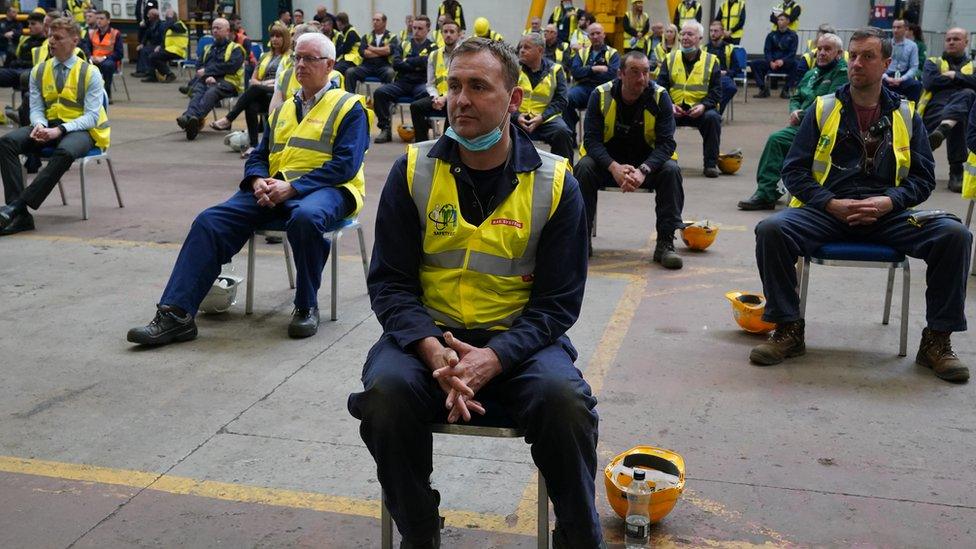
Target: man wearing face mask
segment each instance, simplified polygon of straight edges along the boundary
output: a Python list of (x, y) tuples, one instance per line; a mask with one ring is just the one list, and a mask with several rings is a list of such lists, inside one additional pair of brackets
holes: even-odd
[(483, 422), (479, 416), (514, 419), (532, 442), (532, 457), (546, 481), (556, 514), (555, 548), (601, 548), (603, 540), (594, 498), (598, 417), (590, 388), (573, 364), (577, 354), (565, 333), (579, 315), (586, 275), (586, 224), (578, 186), (565, 159), (535, 149), (526, 135), (509, 121), (523, 99), (517, 58), (509, 45), (472, 37), (458, 44), (450, 60), (448, 106), (451, 128), (438, 140), (413, 145), (395, 162), (380, 197), (373, 255), (368, 281), (372, 307), (385, 331), (368, 355), (362, 376), (364, 391), (349, 396), (348, 409), (361, 422), (360, 433), (377, 464), (378, 476), (389, 510), (403, 538), (402, 548), (439, 547), (438, 493), (431, 488), (431, 422)]

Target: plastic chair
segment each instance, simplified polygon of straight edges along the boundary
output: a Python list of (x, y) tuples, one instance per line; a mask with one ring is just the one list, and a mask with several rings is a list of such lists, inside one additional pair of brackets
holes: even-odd
[[(124, 206), (114, 170), (109, 153), (98, 148), (94, 147), (85, 155), (76, 159), (73, 163), (73, 165), (80, 163), (80, 181), (82, 208), (82, 219), (88, 221), (89, 217), (86, 192), (86, 180), (85, 178), (86, 168), (89, 162), (94, 161), (99, 165), (103, 159), (108, 167), (111, 179), (117, 199), (119, 208), (123, 208)], [(42, 159), (48, 159), (52, 156), (55, 149), (54, 147), (43, 148), (40, 155)], [(58, 181), (58, 188), (63, 205), (67, 206), (68, 202), (61, 181)]]
[[(331, 264), (331, 320), (337, 320), (337, 300), (339, 244), (343, 231), (354, 229), (358, 232), (359, 243), (364, 272), (364, 276), (368, 276), (368, 261), (363, 230), (357, 218), (343, 220), (337, 225), (328, 229), (322, 236), (332, 241), (332, 249), (330, 254)], [(251, 236), (249, 240), (246, 278), (247, 284), (245, 307), (245, 314), (253, 314), (253, 298), (255, 282), (255, 243), (257, 234), (278, 233), (284, 233), (286, 229), (285, 220), (277, 220), (261, 226)], [(291, 250), (286, 235), (283, 242), (287, 272), (290, 288), (295, 289), (295, 283)]]
[(374, 76), (368, 76), (358, 83), (356, 93), (358, 93), (358, 86), (366, 86), (366, 93), (362, 95), (364, 95), (367, 97), (371, 97), (373, 92), (373, 86), (379, 87), (383, 85), (383, 81), (379, 78)]
[[(736, 45), (733, 49), (733, 63), (740, 68), (739, 72), (733, 75), (733, 81), (737, 84), (742, 86), (742, 90), (743, 102), (747, 103), (748, 97), (748, 62), (747, 53), (744, 47)], [(734, 103), (734, 97), (730, 104)]]
[(910, 269), (909, 262), (904, 254), (888, 246), (877, 244), (857, 242), (834, 242), (823, 245), (797, 265), (799, 278), (800, 316), (804, 318), (811, 263), (820, 265), (888, 269), (888, 275), (882, 324), (887, 325), (889, 321), (895, 274), (895, 269), (903, 268), (903, 281), (901, 311), (901, 323), (899, 356), (907, 356), (907, 339), (910, 290)]
[[(525, 432), (516, 426), (513, 420), (507, 417), (502, 417), (495, 420), (496, 425), (458, 424), (431, 424), (431, 432), (437, 434), (487, 437), (500, 438), (524, 438)], [(549, 505), (547, 488), (543, 476), (539, 472), (538, 479), (537, 525), (537, 547), (541, 549), (549, 549)], [(385, 493), (381, 492), (381, 549), (393, 549), (393, 522), (385, 503)], [(478, 422), (485, 421), (482, 417), (473, 418), (472, 421)]]
[(180, 62), (178, 62), (180, 71), (187, 69), (190, 73), (190, 78), (192, 78), (192, 74), (197, 68), (204, 54), (204, 50), (208, 45), (212, 45), (214, 42), (214, 38), (210, 35), (206, 35), (199, 38), (197, 42), (196, 53), (196, 59), (190, 59), (190, 51), (188, 47), (187, 52), (187, 58)]

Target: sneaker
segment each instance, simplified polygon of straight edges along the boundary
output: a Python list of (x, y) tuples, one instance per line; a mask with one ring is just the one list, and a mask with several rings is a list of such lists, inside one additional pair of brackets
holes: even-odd
[(683, 268), (683, 261), (681, 256), (677, 254), (672, 240), (658, 240), (653, 255), (653, 261), (659, 263), (665, 268), (674, 270)]
[(387, 143), (392, 141), (392, 134), (390, 128), (381, 129), (379, 135), (375, 138), (374, 143), (380, 144)]
[(739, 201), (737, 205), (738, 209), (747, 211), (768, 210), (774, 210), (776, 202), (775, 200), (770, 201), (763, 199), (758, 193), (754, 193), (750, 198)]
[(762, 88), (758, 93), (753, 96), (755, 98), (766, 98), (770, 97), (770, 94), (768, 89)]
[(933, 370), (936, 376), (947, 381), (962, 383), (969, 380), (969, 370), (959, 359), (951, 347), (950, 332), (937, 332), (924, 327), (916, 359), (916, 363)]
[(930, 147), (933, 151), (939, 148), (946, 138), (946, 136), (950, 133), (952, 129), (949, 125), (942, 123), (934, 130), (929, 135), (929, 141)]
[(168, 306), (158, 305), (155, 317), (147, 326), (133, 328), (128, 331), (127, 341), (142, 345), (163, 345), (175, 342), (189, 341), (196, 338), (198, 333), (194, 318), (187, 313), (181, 316), (174, 310)]
[(753, 364), (761, 366), (777, 365), (787, 358), (798, 356), (805, 354), (804, 327), (804, 320), (800, 319), (796, 321), (779, 323), (766, 342), (754, 347), (750, 354), (750, 359)]

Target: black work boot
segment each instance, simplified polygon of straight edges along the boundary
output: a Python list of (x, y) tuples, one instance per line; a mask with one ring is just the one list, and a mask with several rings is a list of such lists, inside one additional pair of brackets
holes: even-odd
[(187, 313), (181, 314), (171, 307), (159, 304), (155, 317), (147, 326), (134, 328), (128, 331), (127, 338), (128, 342), (144, 345), (163, 345), (175, 342), (189, 341), (195, 339), (198, 333), (194, 318)]
[(969, 370), (959, 359), (951, 347), (950, 332), (938, 332), (924, 327), (915, 363), (932, 369), (937, 377), (947, 381), (963, 383), (969, 380)]
[[(439, 549), (441, 540), (440, 529), (444, 529), (444, 517), (439, 517), (438, 522), (439, 528), (435, 533), (433, 537), (419, 541), (404, 539), (401, 540), (400, 549)], [(440, 498), (439, 491), (431, 489), (434, 500), (435, 508), (439, 508)]]
[(755, 193), (750, 198), (739, 201), (737, 205), (738, 209), (747, 211), (768, 210), (775, 210), (776, 200), (766, 200), (757, 193)]
[(938, 149), (952, 130), (952, 126), (945, 123), (942, 123), (934, 130), (929, 135), (929, 139), (930, 147), (933, 151)]
[(762, 88), (758, 93), (754, 95), (754, 98), (766, 98), (770, 97), (770, 94), (768, 89), (764, 88)]
[(375, 138), (374, 142), (379, 144), (386, 143), (392, 141), (392, 134), (390, 128), (384, 128), (386, 129), (381, 129), (379, 135)]
[(948, 189), (952, 192), (957, 193), (961, 193), (963, 186), (963, 165), (958, 163), (950, 164), (948, 184)]
[(658, 239), (653, 255), (653, 261), (660, 263), (664, 267), (668, 269), (681, 269), (683, 265), (683, 260), (677, 253), (674, 247), (673, 240), (664, 240)]
[(310, 308), (296, 308), (293, 313), (292, 319), (288, 327), (288, 335), (293, 338), (305, 338), (316, 334), (320, 320), (318, 307), (312, 307)]
[(780, 364), (784, 359), (805, 354), (804, 327), (804, 319), (789, 322), (778, 323), (775, 329), (766, 342), (754, 347), (749, 355), (752, 363), (761, 366)]

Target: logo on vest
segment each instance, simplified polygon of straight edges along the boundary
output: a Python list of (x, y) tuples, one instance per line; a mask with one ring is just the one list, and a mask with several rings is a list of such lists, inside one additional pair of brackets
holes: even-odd
[(437, 236), (452, 235), (455, 233), (457, 226), (457, 209), (455, 205), (448, 203), (443, 205), (435, 204), (433, 209), (428, 214), (428, 218), (434, 225), (433, 235)]
[(519, 221), (511, 219), (503, 218), (497, 218), (491, 220), (491, 225), (505, 225), (514, 227), (519, 229), (523, 228), (523, 223)]

